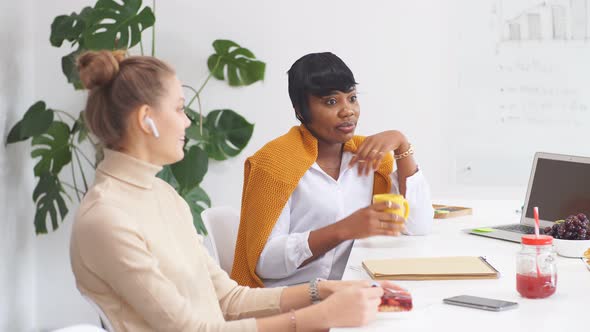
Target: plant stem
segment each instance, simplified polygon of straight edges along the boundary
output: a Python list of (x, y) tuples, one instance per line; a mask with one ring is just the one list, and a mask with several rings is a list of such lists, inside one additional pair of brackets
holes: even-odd
[[(152, 56), (155, 56), (155, 31), (156, 23), (154, 23), (154, 25), (152, 27)], [(153, 0), (152, 3), (153, 3), (152, 10), (155, 17), (156, 9), (156, 0)]]
[(195, 94), (191, 99), (187, 105), (186, 107), (190, 107), (190, 106), (194, 100), (197, 96), (198, 92), (192, 87), (188, 85), (182, 85), (182, 87), (187, 88), (193, 91)]
[(75, 172), (73, 163), (70, 163), (71, 168), (72, 178), (74, 185), (74, 189), (76, 196), (78, 200), (79, 203), (81, 200), (77, 186)]
[[(58, 114), (58, 118), (60, 113), (61, 114), (65, 115), (73, 121), (75, 122), (77, 121), (73, 116), (66, 112), (58, 110), (53, 110), (54, 112)], [(61, 120), (61, 117), (60, 118)]]
[(76, 193), (79, 193), (84, 194), (84, 192), (82, 192), (82, 191), (78, 189), (74, 186), (64, 181), (60, 181), (62, 185), (64, 185), (76, 191)]
[(203, 133), (203, 118), (201, 100), (200, 95), (206, 85), (209, 81), (213, 75), (213, 74), (218, 68), (220, 64), (221, 58), (219, 56), (215, 65), (201, 86), (200, 86), (199, 90), (195, 92), (195, 94), (187, 106), (188, 108), (193, 103), (195, 99), (197, 99), (198, 105), (199, 117), (200, 121), (199, 122), (199, 128), (201, 136)]
[(90, 142), (93, 146), (96, 146), (96, 144), (91, 137), (89, 133), (86, 137)]
[(81, 175), (82, 175), (83, 183), (84, 183), (85, 191), (86, 193), (88, 190), (88, 186), (83, 169), (82, 168), (80, 159), (78, 153), (78, 149), (74, 149), (74, 153), (76, 157)]
[(200, 94), (212, 76), (215, 71), (217, 71), (219, 64), (220, 66), (221, 57), (218, 57), (217, 61), (215, 65), (206, 79), (201, 86), (197, 92), (198, 95), (201, 95)]
[(191, 90), (196, 94), (197, 92), (194, 88), (188, 85), (184, 85), (183, 83), (182, 87), (187, 88)]
[(192, 88), (191, 88), (195, 93), (195, 94), (191, 99), (187, 105), (186, 107), (189, 108), (197, 97), (198, 97), (198, 92), (196, 91)]
[(199, 124), (200, 135), (202, 136), (203, 134), (203, 116), (202, 112), (201, 99), (199, 94), (195, 95), (197, 96), (198, 105), (200, 121)]
[(142, 56), (144, 55), (144, 51), (143, 44), (142, 40), (140, 38), (139, 46), (140, 44), (140, 51)]
[(83, 153), (81, 149), (76, 146), (72, 144), (71, 146), (80, 153), (89, 164), (91, 167), (95, 168), (94, 163), (92, 163), (88, 157)]
[(213, 75), (213, 71), (214, 73), (217, 69), (220, 63), (221, 57), (219, 57), (216, 64), (212, 70), (210, 72), (206, 79), (200, 87), (198, 91), (196, 91), (191, 87), (187, 86), (185, 87), (188, 87), (194, 91), (195, 91), (195, 94), (195, 95), (187, 105), (187, 107), (191, 107), (190, 106), (194, 101), (195, 99), (200, 97), (200, 93), (201, 93), (208, 82)]

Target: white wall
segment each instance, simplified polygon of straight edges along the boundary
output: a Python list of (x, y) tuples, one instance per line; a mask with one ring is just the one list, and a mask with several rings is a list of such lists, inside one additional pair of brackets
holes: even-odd
[[(216, 204), (228, 204), (238, 206), (242, 179), (242, 165), (245, 158), (271, 139), (284, 133), (296, 123), (287, 93), (287, 70), (296, 59), (309, 52), (331, 51), (338, 55), (351, 67), (357, 78), (362, 112), (358, 133), (371, 134), (387, 129), (400, 129), (408, 135), (415, 146), (420, 164), (430, 177), (435, 187), (443, 187), (447, 179), (446, 139), (439, 123), (441, 119), (441, 106), (446, 103), (442, 79), (445, 58), (441, 56), (441, 40), (445, 32), (442, 20), (446, 9), (436, 1), (374, 1), (364, 4), (352, 1), (300, 1), (296, 3), (276, 1), (240, 2), (235, 1), (207, 2), (195, 2), (179, 11), (175, 6), (179, 1), (159, 5), (159, 15), (188, 21), (185, 28), (179, 34), (175, 24), (168, 25), (161, 21), (159, 34), (171, 35), (169, 42), (174, 45), (183, 45), (183, 54), (178, 56), (173, 48), (160, 48), (159, 54), (175, 64), (183, 80), (194, 84), (206, 74), (203, 64), (211, 51), (210, 44), (214, 38), (230, 38), (254, 51), (257, 56), (268, 62), (266, 81), (250, 88), (230, 90), (215, 81), (205, 93), (205, 108), (232, 107), (256, 124), (254, 135), (250, 144), (242, 155), (211, 170), (204, 183)], [(235, 185), (235, 192), (225, 192), (215, 185), (229, 182)], [(222, 6), (229, 9), (217, 12)]]
[(31, 163), (28, 156), (28, 150), (11, 146), (5, 148), (4, 139), (14, 122), (21, 117), (33, 95), (32, 91), (24, 88), (33, 84), (32, 69), (33, 56), (31, 39), (32, 35), (32, 18), (26, 14), (30, 12), (31, 1), (9, 2), (4, 0), (0, 5), (0, 79), (0, 136), (2, 140), (0, 147), (0, 227), (0, 331), (27, 331), (33, 328), (35, 319), (34, 244), (33, 214), (30, 199), (33, 188), (33, 177), (30, 171)]
[[(261, 59), (267, 62), (266, 81), (247, 88), (232, 89), (222, 82), (212, 81), (204, 92), (203, 109), (230, 108), (245, 116), (255, 127), (253, 138), (243, 154), (229, 161), (220, 163), (212, 162), (203, 186), (211, 196), (213, 204), (239, 207), (243, 173), (242, 168), (244, 160), (264, 144), (297, 124), (288, 97), (286, 72), (296, 59), (309, 52), (331, 51), (340, 56), (352, 69), (358, 81), (362, 114), (357, 133), (366, 135), (389, 129), (401, 129), (413, 142), (420, 165), (429, 178), (436, 196), (448, 195), (454, 180), (449, 133), (443, 127), (449, 121), (445, 115), (451, 103), (446, 93), (454, 72), (452, 54), (447, 48), (449, 33), (448, 3), (434, 0), (404, 1), (376, 1), (364, 2), (345, 0), (316, 1), (302, 0), (294, 2), (265, 0), (248, 1), (226, 0), (208, 1), (169, 0), (157, 2), (157, 55), (173, 65), (184, 82), (197, 87), (207, 75), (206, 59), (212, 52), (211, 42), (216, 39), (231, 39), (250, 49)], [(25, 331), (30, 328), (45, 329), (81, 322), (96, 323), (96, 316), (78, 295), (69, 265), (68, 252), (71, 219), (66, 220), (58, 231), (32, 239), (32, 164), (27, 155), (29, 151), (25, 144), (8, 148), (2, 172), (13, 172), (2, 177), (4, 198), (10, 196), (14, 202), (2, 207), (2, 211), (8, 211), (8, 206), (22, 206), (18, 213), (8, 219), (8, 227), (19, 228), (2, 234), (16, 234), (27, 241), (1, 241), (0, 246), (26, 245), (27, 250), (15, 257), (1, 253), (2, 262), (13, 260), (29, 262), (36, 256), (35, 264), (22, 267), (20, 275), (33, 284), (31, 288), (17, 287), (26, 305), (9, 310), (3, 297), (0, 303), (0, 330), (7, 310), (11, 317), (25, 317), (18, 321)], [(3, 131), (10, 127), (35, 100), (44, 99), (50, 107), (77, 113), (83, 106), (84, 94), (72, 90), (61, 73), (60, 60), (69, 50), (52, 48), (49, 43), (49, 26), (55, 16), (80, 10), (84, 6), (94, 4), (89, 0), (60, 0), (56, 1), (36, 1), (32, 9), (33, 15), (25, 15), (26, 5), (18, 5), (21, 14), (11, 18), (26, 22), (31, 39), (19, 48), (25, 56), (17, 57), (16, 66), (3, 57), (15, 55), (4, 47), (1, 52), (3, 67), (11, 71), (8, 76), (1, 74), (0, 106), (15, 106), (5, 119), (0, 116)], [(10, 277), (9, 285), (17, 279), (14, 275), (0, 270), (0, 283)], [(19, 181), (18, 192), (7, 191), (7, 185)], [(0, 22), (1, 31), (13, 30), (7, 22)], [(27, 87), (27, 93), (16, 93), (10, 89)], [(502, 191), (484, 191), (483, 194), (502, 195)]]

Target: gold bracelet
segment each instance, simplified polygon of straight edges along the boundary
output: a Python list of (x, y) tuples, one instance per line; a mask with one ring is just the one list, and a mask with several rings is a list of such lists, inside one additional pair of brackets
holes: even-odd
[(294, 332), (296, 332), (297, 331), (296, 326), (296, 318), (294, 309), (291, 309), (290, 312), (290, 320), (291, 330)]
[(396, 160), (400, 160), (409, 157), (409, 156), (414, 154), (414, 149), (412, 144), (410, 142), (408, 150), (398, 155), (394, 155), (394, 159)]

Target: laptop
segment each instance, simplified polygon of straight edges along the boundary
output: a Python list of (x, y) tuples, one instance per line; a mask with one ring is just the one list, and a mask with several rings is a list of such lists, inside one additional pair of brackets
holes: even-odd
[(573, 156), (541, 152), (537, 152), (534, 157), (520, 223), (487, 227), (491, 232), (478, 232), (473, 229), (464, 230), (470, 234), (515, 242), (520, 242), (522, 234), (534, 234), (534, 224), (533, 207), (538, 206), (540, 214), (541, 235), (544, 228), (553, 225), (555, 221), (565, 218), (570, 215), (580, 213), (590, 215), (590, 157)]

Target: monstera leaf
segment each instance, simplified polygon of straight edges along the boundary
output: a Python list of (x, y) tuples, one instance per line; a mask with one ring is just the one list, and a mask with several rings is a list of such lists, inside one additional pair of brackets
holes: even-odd
[(94, 8), (86, 7), (78, 14), (74, 12), (68, 16), (69, 15), (60, 15), (55, 18), (51, 25), (51, 29), (50, 42), (53, 47), (61, 47), (62, 43), (66, 40), (74, 44), (79, 43), (83, 33), (87, 27), (91, 25), (96, 19), (94, 15)]
[(243, 150), (251, 138), (254, 126), (253, 124), (247, 122), (244, 117), (229, 109), (215, 110), (208, 114), (204, 122), (204, 129), (207, 133), (206, 151), (210, 157), (216, 160), (223, 160), (237, 155)]
[(38, 101), (30, 107), (24, 115), (22, 120), (16, 123), (10, 131), (6, 141), (7, 144), (25, 140), (31, 137), (37, 136), (45, 133), (53, 122), (54, 114), (52, 110), (46, 108), (46, 104), (42, 101)]
[(183, 196), (184, 200), (186, 201), (190, 208), (193, 219), (193, 223), (199, 233), (202, 234), (207, 235), (207, 231), (202, 221), (201, 214), (206, 208), (211, 207), (211, 202), (209, 197), (205, 191), (199, 186), (195, 186)]
[(62, 71), (66, 77), (69, 83), (73, 84), (76, 90), (83, 89), (83, 85), (80, 79), (78, 71), (76, 67), (76, 58), (86, 50), (80, 47), (76, 50), (72, 52), (67, 55), (62, 57), (61, 61)]
[(164, 166), (161, 171), (156, 174), (156, 176), (163, 180), (172, 186), (175, 190), (179, 190), (179, 184), (171, 170), (170, 166)]
[(61, 15), (55, 18), (51, 25), (51, 30), (50, 41), (53, 46), (57, 47), (61, 47), (62, 43), (66, 40), (72, 43), (72, 45), (78, 44), (78, 48), (72, 52), (62, 57), (61, 61), (62, 71), (67, 78), (69, 83), (73, 84), (76, 89), (82, 89), (83, 87), (80, 81), (78, 73), (75, 65), (76, 59), (85, 50), (83, 34), (89, 26), (93, 25), (96, 20), (95, 9), (90, 7), (86, 7), (78, 14), (75, 12), (69, 15)]
[(34, 168), (34, 174), (38, 177), (45, 173), (49, 173), (55, 175), (59, 174), (62, 168), (71, 161), (71, 151), (69, 143), (70, 134), (70, 130), (67, 124), (55, 120), (51, 125), (45, 134), (33, 138), (32, 142), (33, 150), (31, 153), (32, 158), (41, 157), (41, 158)]
[(52, 229), (55, 230), (59, 227), (57, 214), (59, 211), (60, 219), (63, 219), (68, 212), (68, 210), (63, 196), (66, 196), (62, 186), (57, 176), (49, 173), (43, 173), (40, 177), (39, 181), (33, 193), (33, 201), (36, 202), (37, 208), (34, 221), (36, 234), (43, 234), (47, 233), (46, 221), (48, 216), (50, 217), (52, 225)]
[(208, 157), (206, 152), (202, 150), (199, 146), (193, 145), (188, 150), (182, 160), (170, 166), (172, 173), (179, 184), (179, 193), (182, 195), (198, 185), (202, 180), (208, 169)]
[(220, 80), (224, 80), (226, 71), (230, 86), (246, 86), (263, 79), (265, 71), (265, 63), (257, 60), (252, 52), (245, 48), (243, 48), (234, 42), (229, 40), (215, 40), (213, 46), (216, 52), (208, 58), (208, 67), (213, 76)]
[(95, 22), (83, 32), (84, 43), (84, 47), (92, 50), (111, 49), (130, 49), (141, 41), (141, 32), (155, 24), (155, 17), (150, 7), (146, 7), (139, 11), (142, 5), (142, 0), (124, 0), (122, 5), (113, 0), (98, 0), (95, 6), (93, 16)]
[(128, 49), (139, 43), (141, 39), (141, 32), (155, 24), (155, 18), (151, 9), (147, 7), (140, 11), (142, 0), (125, 0), (120, 4), (112, 0), (99, 0), (94, 8), (86, 7), (78, 14), (62, 15), (55, 18), (51, 26), (51, 32), (50, 41), (53, 46), (60, 47), (66, 39), (74, 45), (78, 43), (78, 48), (65, 56), (61, 59), (62, 70), (68, 81), (77, 89), (83, 89), (75, 64), (77, 57), (86, 50), (117, 49)]

